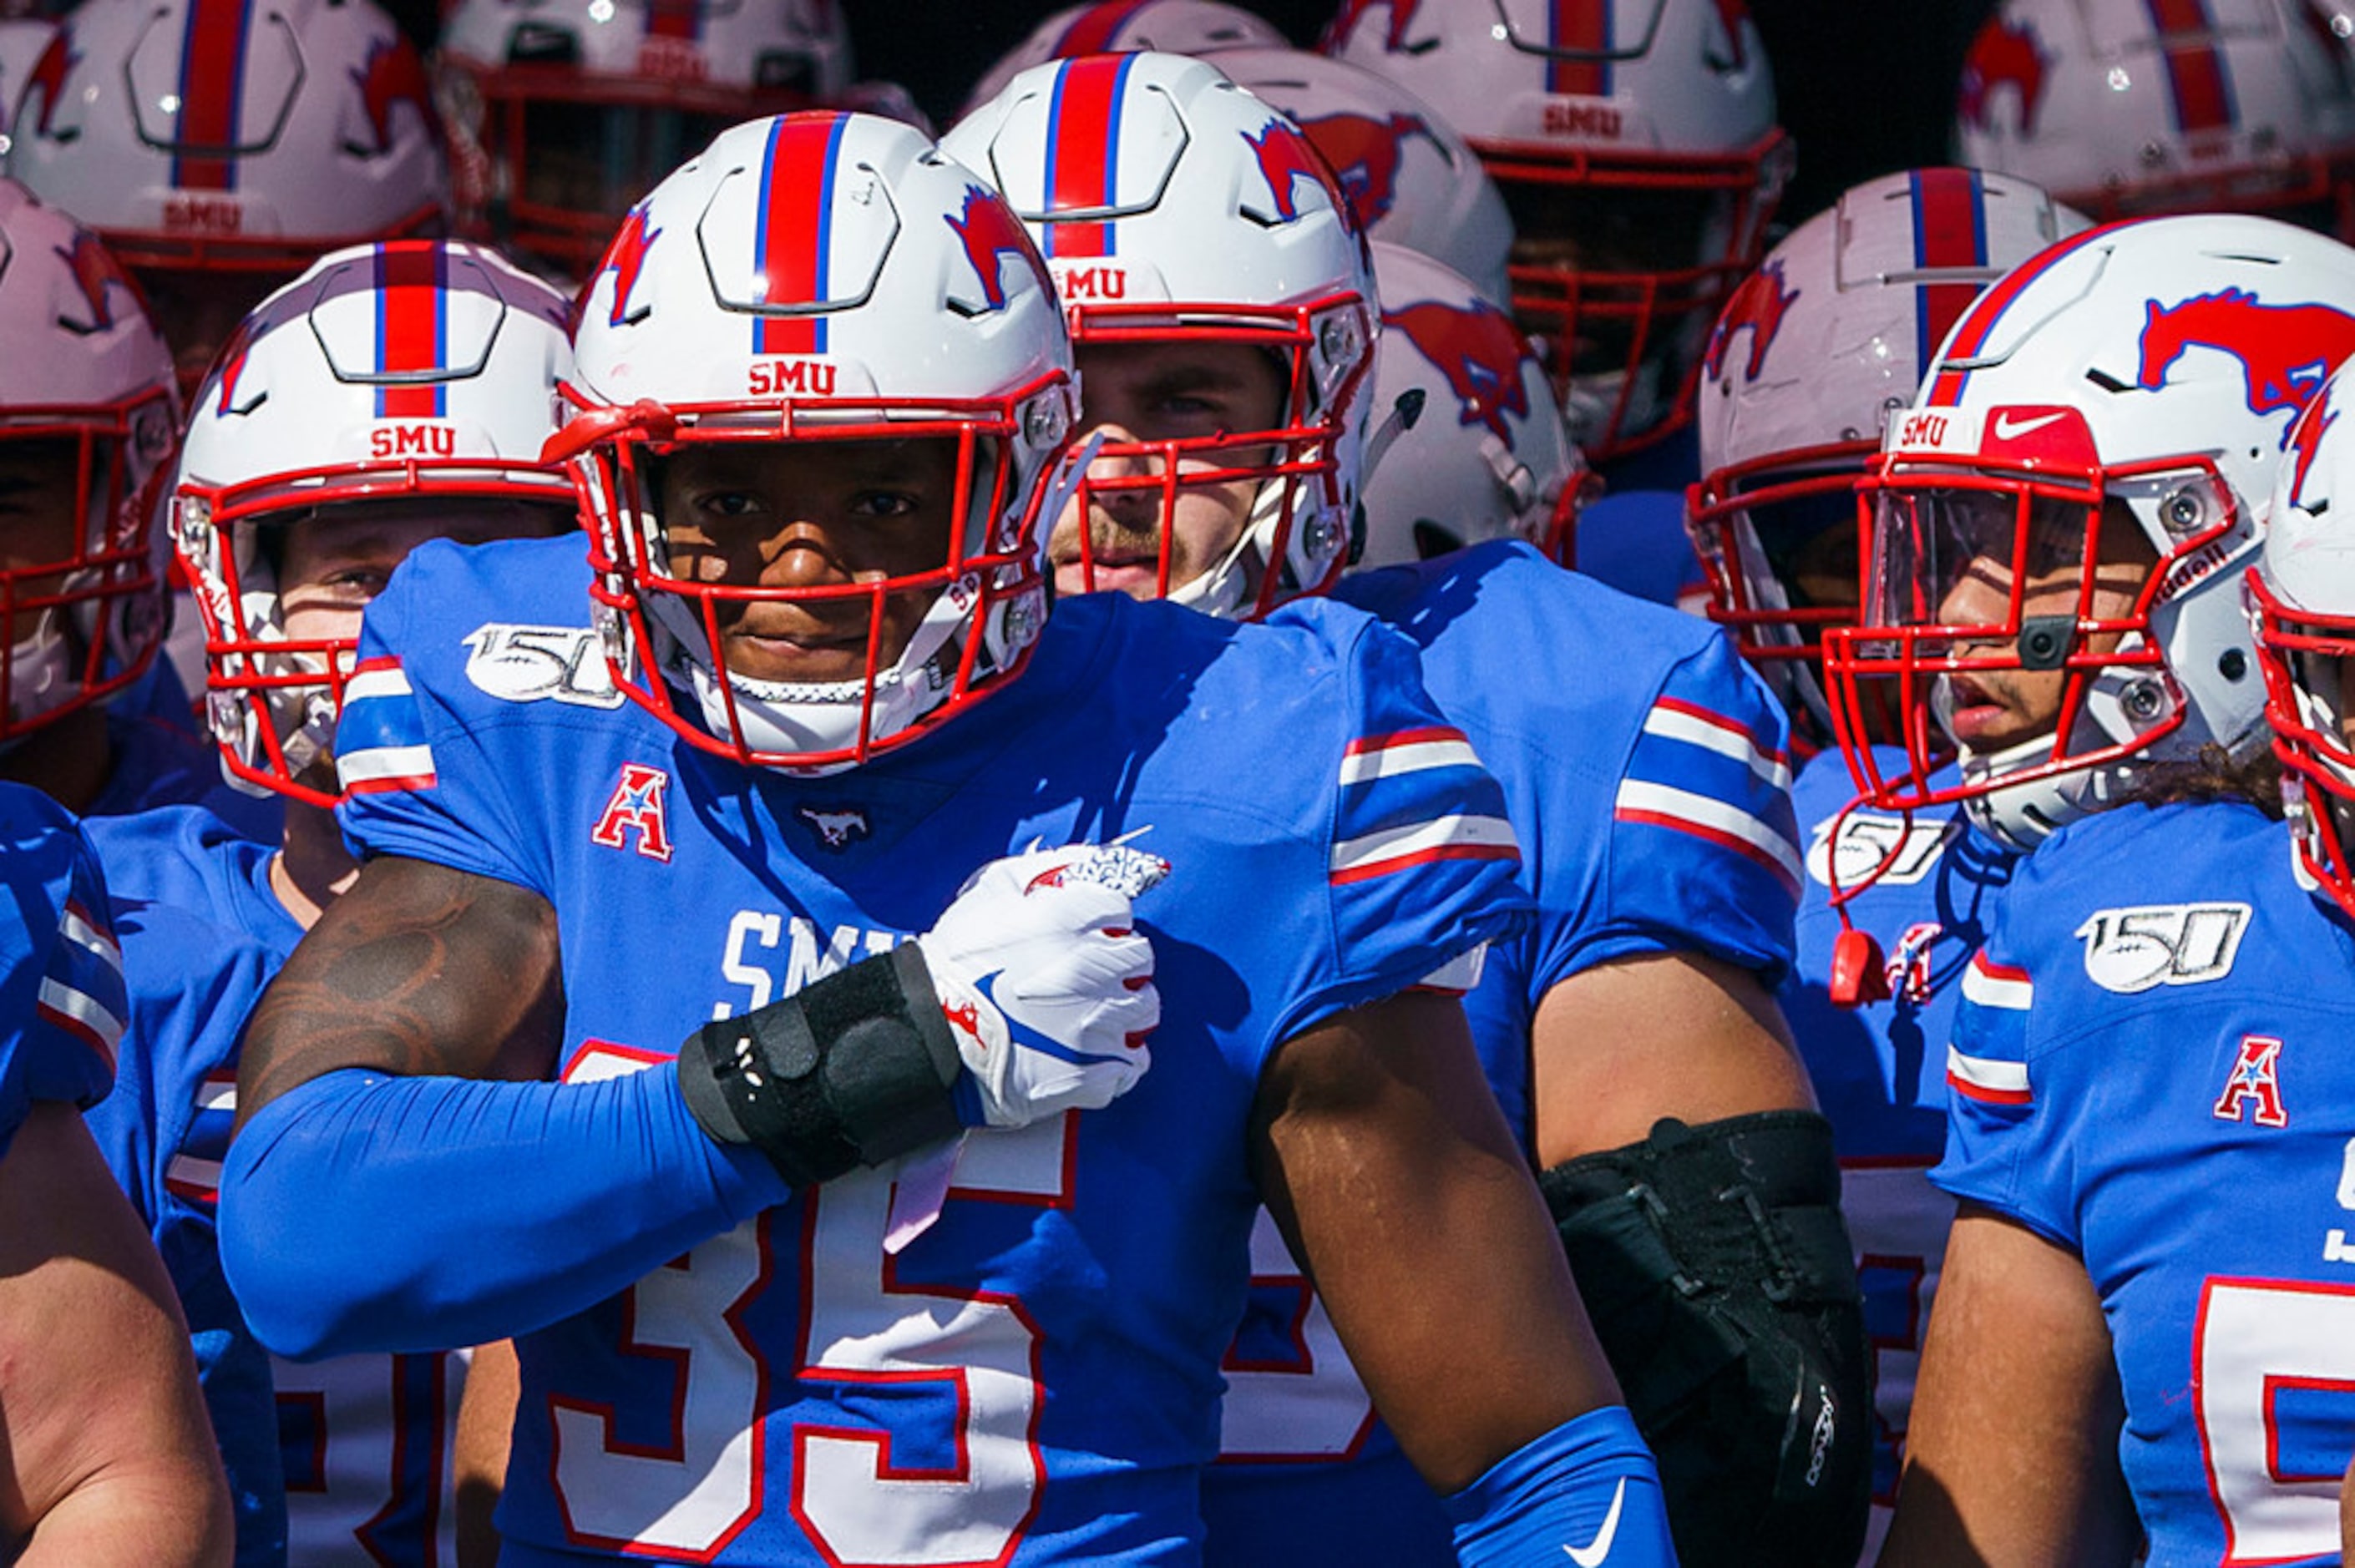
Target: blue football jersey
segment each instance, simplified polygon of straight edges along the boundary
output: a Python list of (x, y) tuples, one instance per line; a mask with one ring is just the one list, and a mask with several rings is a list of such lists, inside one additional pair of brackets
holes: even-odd
[(1216, 1454), (1219, 1368), (1243, 1304), (1254, 1192), (1246, 1131), (1259, 1073), (1280, 1043), (1343, 1010), (1396, 993), (1516, 927), (1523, 915), (1502, 793), (1420, 690), (1412, 645), (1353, 611), (1316, 604), (1249, 628), (1106, 594), (1060, 602), (1022, 675), (964, 715), (861, 768), (810, 779), (712, 760), (604, 683), (577, 539), (416, 550), (371, 609), (338, 739), (346, 776), (380, 781), (345, 807), (346, 834), (368, 852), (421, 857), (538, 891), (558, 912), (567, 1008), (561, 1075), (573, 1082), (667, 1061), (684, 1035), (927, 929), (979, 863), (1042, 842), (1133, 841), (1173, 867), (1136, 912), (1154, 946), (1163, 1012), (1148, 1075), (1111, 1107), (964, 1141), (938, 1220), (888, 1255), (897, 1168), (854, 1173), (767, 1213), (591, 1310), (517, 1340), (524, 1384), (500, 1525), (509, 1563), (626, 1552), (732, 1563), (1188, 1562), (1199, 1548), (1198, 1470)]
[[(1798, 962), (1777, 994), (1833, 1131), (1843, 1171), (1842, 1205), (1858, 1257), (1868, 1334), (1874, 1356), (1876, 1444), (1868, 1562), (1888, 1527), (1923, 1338), (1942, 1265), (1955, 1204), (1927, 1179), (1945, 1142), (1945, 1047), (1965, 969), (1980, 944), (2018, 855), (1972, 826), (1959, 807), (1906, 815), (1856, 808), (1854, 781), (1838, 752), (1826, 752), (1800, 770), (1793, 796), (1808, 850), (1796, 923)], [(1849, 1009), (1833, 1005), (1828, 986), (1835, 942), (1843, 927), (1829, 899), (1835, 871), (1841, 887), (1855, 888), (1886, 861), (1886, 870), (1848, 903), (1850, 922), (1881, 944), (1891, 998)], [(1881, 753), (1884, 770), (1902, 769), (1903, 755), (1892, 749)]]
[(448, 1562), (455, 1545), (450, 1477), (461, 1358), (454, 1355), (353, 1355), (302, 1365), (270, 1356), (254, 1338), (221, 1273), (216, 1222), (220, 1170), (234, 1121), (242, 1025), (303, 931), (268, 882), (275, 845), (253, 842), (201, 807), (181, 806), (91, 821), (87, 830), (106, 870), (131, 979), (132, 1022), (123, 1050), (119, 1091), (91, 1115), (102, 1153), (151, 1228), (189, 1319), (202, 1383), (238, 1502), (240, 1563)]
[[(1785, 721), (1778, 705), (1718, 630), (1561, 570), (1525, 544), (1497, 543), (1345, 580), (1338, 596), (1405, 631), (1420, 647), (1426, 689), (1502, 784), (1537, 916), (1523, 935), (1493, 947), (1465, 1005), (1487, 1078), (1525, 1145), (1529, 1145), (1529, 1038), (1538, 1005), (1555, 985), (1603, 962), (1671, 950), (1703, 953), (1757, 972), (1770, 987), (1788, 969), (1800, 859), (1789, 800)], [(1221, 1460), (1203, 1482), (1209, 1561), (1225, 1565), (1331, 1561), (1453, 1563), (1445, 1518), (1378, 1420), (1324, 1313), (1271, 1220), (1263, 1217), (1254, 1239), (1252, 1305), (1229, 1359)]]
[(1689, 425), (1684, 431), (1603, 465), (1604, 493), (1582, 510), (1577, 524), (1576, 565), (1580, 572), (1625, 594), (1656, 604), (1697, 611), (1707, 600), (1707, 580), (1685, 527), (1685, 489), (1700, 475), (1697, 437)]
[(100, 865), (69, 816), (37, 790), (0, 782), (0, 876), (9, 892), (5, 917), (0, 923), (0, 1155), (37, 1101), (65, 1101), (86, 1108), (109, 1092), (128, 1005)]
[(282, 831), (282, 805), (276, 796), (258, 800), (229, 785), (222, 773), (217, 747), (158, 715), (109, 708), (105, 721), (114, 765), (104, 785), (84, 815), (90, 818), (126, 816), (171, 806), (203, 806), (245, 837), (274, 843)]
[(2068, 827), (2020, 864), (1985, 947), (1966, 973), (1950, 1054), (1951, 1141), (1933, 1178), (1954, 1195), (1984, 1204), (2081, 1255), (2106, 1318), (2126, 1408), (2118, 1453), (2148, 1541), (2151, 1568), (2226, 1563), (2338, 1563), (2339, 1481), (2355, 1452), (2355, 935), (2325, 900), (2297, 885), (2284, 827), (2244, 804), (2122, 808)]

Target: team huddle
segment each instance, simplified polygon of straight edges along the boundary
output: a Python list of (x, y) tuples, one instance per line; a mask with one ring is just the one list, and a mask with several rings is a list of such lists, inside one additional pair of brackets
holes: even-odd
[(1973, 44), (1956, 101), (1956, 166), (1891, 171), (1778, 228), (1793, 162), (1763, 43), (1739, 0), (1345, 0), (1313, 52), (1219, 0), (1107, 0), (1060, 13), (981, 77), (944, 132), (895, 84), (858, 80), (833, 0), (453, 0), (427, 56), (368, 0), (91, 0), (0, 30), (0, 1554), (27, 1563), (1419, 1564), (2326, 1564), (2355, 1539), (2355, 1076), (2328, 1038), (2355, 1022), (2354, 389), (2355, 8), (2324, 0), (2008, 0)]

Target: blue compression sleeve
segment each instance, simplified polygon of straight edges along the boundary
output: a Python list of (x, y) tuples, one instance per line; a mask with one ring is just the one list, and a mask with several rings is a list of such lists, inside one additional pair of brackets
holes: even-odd
[(1541, 1563), (1576, 1564), (1588, 1568), (1674, 1568), (1677, 1563), (1655, 1462), (1625, 1406), (1606, 1406), (1567, 1422), (1508, 1455), (1467, 1489), (1445, 1499), (1460, 1563), (1467, 1568), (1497, 1568)]
[(218, 1218), (223, 1265), (258, 1338), (282, 1353), (303, 1359), (360, 1351), (417, 1351), (477, 1344), (533, 1330), (581, 1310), (792, 1194), (767, 1159), (752, 1150), (719, 1147), (695, 1124), (669, 1065), (593, 1084), (481, 1082), (438, 1076), (400, 1077), (356, 1069), (328, 1073), (263, 1107), (234, 1139), (221, 1178)]

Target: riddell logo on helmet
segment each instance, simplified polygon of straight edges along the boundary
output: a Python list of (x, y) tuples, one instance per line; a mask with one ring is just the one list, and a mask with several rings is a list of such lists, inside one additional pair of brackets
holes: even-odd
[(234, 198), (175, 192), (165, 198), (163, 216), (165, 229), (176, 233), (234, 235), (241, 231), (243, 207)]
[(762, 360), (751, 366), (747, 394), (756, 397), (831, 397), (835, 391), (838, 367), (827, 360), (811, 357)]
[(454, 429), (444, 424), (404, 423), (394, 425), (380, 425), (370, 430), (370, 456), (378, 460), (426, 457), (452, 458), (455, 451)]
[(2202, 345), (2232, 355), (2242, 363), (2247, 407), (2257, 415), (2303, 408), (2333, 368), (2355, 351), (2355, 317), (2321, 302), (2268, 305), (2246, 290), (2228, 289), (2163, 306), (2156, 300), (2147, 301), (2146, 322), (2140, 339), (2139, 387), (2149, 391), (2163, 387), (2171, 368), (2188, 347)]
[(1588, 100), (1553, 100), (1544, 105), (1542, 130), (1548, 135), (1578, 136), (1615, 141), (1623, 135), (1624, 117), (1621, 111), (1606, 102)]
[(1394, 207), (1406, 140), (1416, 136), (1440, 146), (1436, 134), (1421, 116), (1395, 112), (1385, 119), (1349, 113), (1339, 113), (1301, 122), (1302, 129), (1336, 173), (1360, 227), (1369, 228), (1388, 217)]

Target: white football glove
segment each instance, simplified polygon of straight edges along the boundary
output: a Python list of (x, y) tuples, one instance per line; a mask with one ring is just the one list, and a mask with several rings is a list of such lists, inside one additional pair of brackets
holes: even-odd
[(1145, 1041), (1161, 1016), (1150, 942), (1133, 928), (1132, 902), (1167, 874), (1166, 861), (1124, 846), (1071, 845), (990, 862), (970, 879), (932, 930), (916, 938), (968, 1075), (957, 1088), (960, 1111), (967, 1124), (1015, 1128), (1067, 1110), (1100, 1108), (1133, 1086), (1151, 1063)]

